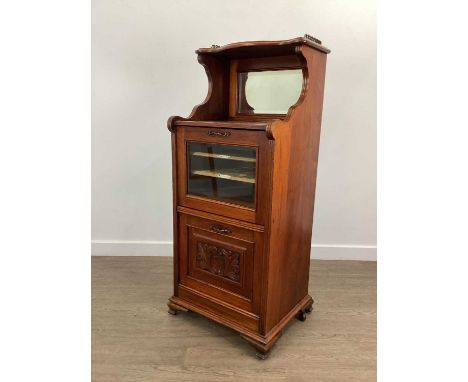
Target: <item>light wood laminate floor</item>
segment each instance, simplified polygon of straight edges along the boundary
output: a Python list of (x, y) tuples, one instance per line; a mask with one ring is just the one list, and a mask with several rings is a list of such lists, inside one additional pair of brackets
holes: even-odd
[(376, 262), (338, 261), (324, 261), (312, 260), (309, 291), (315, 301), (314, 310), (304, 323), (293, 319), (273, 349), (268, 359), (263, 361), (256, 358), (254, 349), (234, 332), (194, 313), (179, 313), (176, 317), (167, 313), (166, 299), (172, 295), (172, 257), (92, 257), (92, 378), (93, 382), (188, 381), (336, 381), (376, 381)]

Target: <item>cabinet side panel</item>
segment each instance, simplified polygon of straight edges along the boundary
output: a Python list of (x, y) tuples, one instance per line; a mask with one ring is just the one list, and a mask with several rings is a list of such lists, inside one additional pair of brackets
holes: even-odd
[(173, 205), (173, 272), (174, 296), (178, 296), (178, 250), (177, 246), (178, 240), (178, 219), (177, 206), (178, 202), (177, 195), (177, 153), (176, 134), (173, 130), (171, 133), (172, 159), (172, 175)]
[(229, 69), (229, 60), (199, 53), (198, 58), (199, 63), (204, 66), (208, 79), (208, 93), (206, 98), (201, 104), (196, 106), (188, 118), (190, 120), (222, 120), (227, 118), (229, 110), (229, 78), (230, 74)]
[(312, 226), (318, 155), (323, 98), (326, 58), (325, 54), (303, 46), (302, 53), (307, 62), (308, 86), (304, 100), (296, 109), (289, 120), (279, 125), (274, 132), (276, 141), (274, 155), (273, 188), (271, 218), (271, 228), (269, 252), (267, 307), (265, 330), (269, 330), (294, 308), (298, 302), (308, 294), (308, 288)]

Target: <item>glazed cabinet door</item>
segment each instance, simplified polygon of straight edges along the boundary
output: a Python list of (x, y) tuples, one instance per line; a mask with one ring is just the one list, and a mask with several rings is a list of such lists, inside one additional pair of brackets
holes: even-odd
[(227, 129), (197, 128), (186, 127), (177, 131), (177, 151), (178, 193), (179, 205), (251, 222), (264, 225), (262, 213), (267, 204), (268, 157), (268, 141), (264, 132)]
[(218, 221), (185, 214), (179, 214), (179, 276), (180, 284), (250, 312), (256, 312), (259, 298), (259, 276), (254, 277), (255, 268), (260, 267), (262, 238), (262, 233)]

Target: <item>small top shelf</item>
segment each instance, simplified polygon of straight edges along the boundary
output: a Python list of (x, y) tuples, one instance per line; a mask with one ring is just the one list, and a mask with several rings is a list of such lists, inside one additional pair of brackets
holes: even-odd
[(308, 35), (287, 40), (269, 41), (250, 41), (234, 43), (223, 46), (214, 45), (210, 48), (201, 48), (195, 51), (199, 54), (210, 54), (224, 56), (231, 58), (255, 57), (276, 56), (294, 54), (295, 47), (301, 45), (307, 45), (326, 54), (330, 53), (330, 50), (321, 44), (321, 41), (309, 35)]

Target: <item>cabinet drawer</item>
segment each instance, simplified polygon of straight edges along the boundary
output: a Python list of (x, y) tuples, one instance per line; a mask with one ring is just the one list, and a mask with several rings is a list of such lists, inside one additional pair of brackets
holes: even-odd
[(254, 272), (260, 265), (262, 250), (263, 234), (234, 224), (227, 224), (222, 217), (218, 220), (204, 218), (183, 213), (179, 213), (179, 282), (183, 285), (250, 312), (256, 312), (258, 302), (259, 276), (254, 281)]
[(237, 238), (245, 241), (254, 242), (254, 235), (252, 231), (223, 222), (215, 221), (193, 216), (188, 216), (187, 219), (188, 224), (190, 225), (209, 232), (228, 237)]

